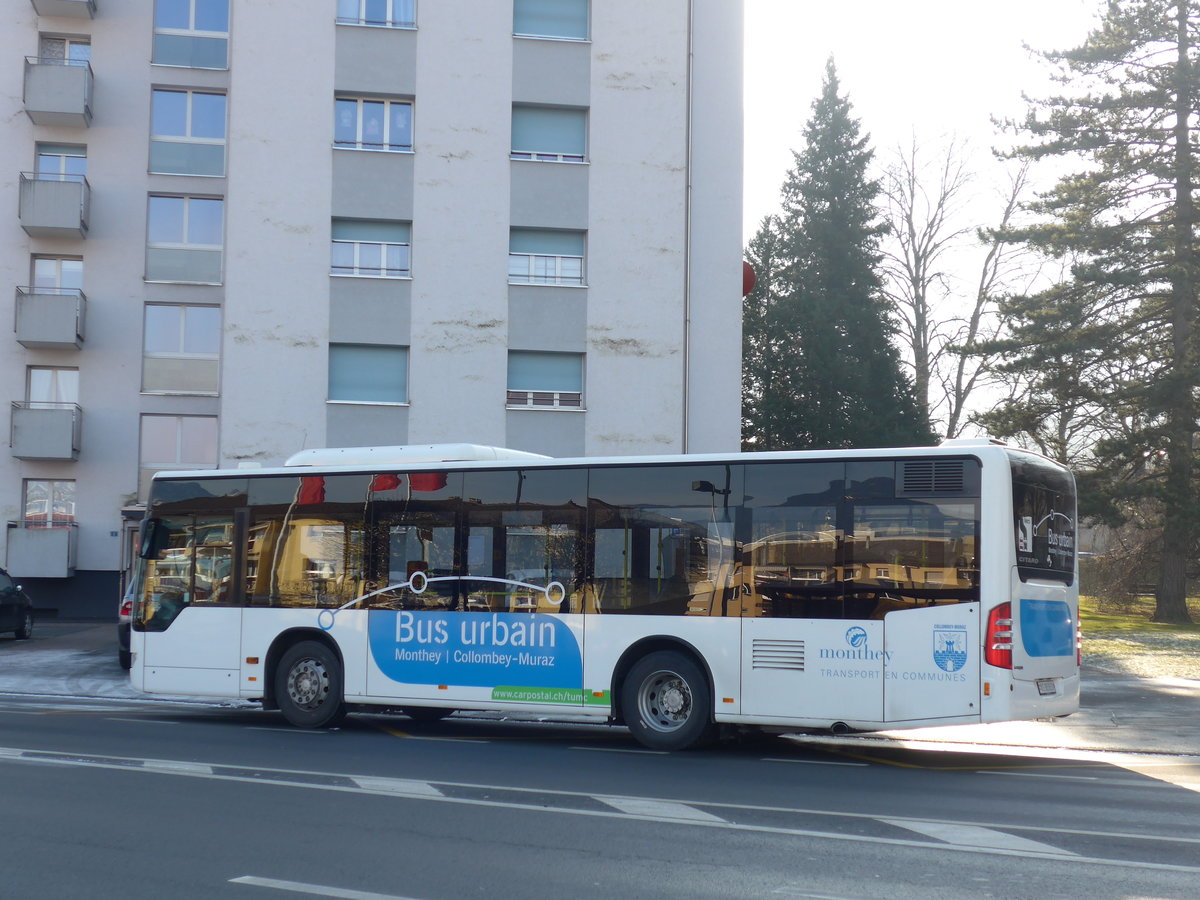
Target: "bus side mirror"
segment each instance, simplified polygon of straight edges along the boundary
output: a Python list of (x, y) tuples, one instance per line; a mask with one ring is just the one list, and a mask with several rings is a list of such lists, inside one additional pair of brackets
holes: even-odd
[(168, 537), (168, 530), (158, 518), (144, 519), (140, 531), (138, 556), (143, 559), (154, 559), (158, 557), (165, 544)]

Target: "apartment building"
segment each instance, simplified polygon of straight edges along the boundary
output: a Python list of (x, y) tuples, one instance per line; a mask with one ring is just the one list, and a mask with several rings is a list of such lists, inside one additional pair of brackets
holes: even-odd
[(472, 441), (562, 456), (735, 450), (740, 439), (741, 131), (741, 0), (243, 0), (9, 0), (0, 14), (0, 280), (12, 337), (0, 337), (0, 382), (8, 388), (10, 453), (0, 455), (0, 505), (6, 525), (0, 557), (41, 605), (62, 615), (109, 615), (114, 607), (150, 475), (162, 469), (276, 465), (298, 450), (315, 447)]

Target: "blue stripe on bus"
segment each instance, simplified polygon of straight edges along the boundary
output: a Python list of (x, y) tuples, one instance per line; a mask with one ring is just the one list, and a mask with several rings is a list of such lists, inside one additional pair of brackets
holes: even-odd
[(1070, 606), (1064, 601), (1021, 599), (1019, 603), (1019, 623), (1022, 645), (1027, 656), (1034, 657), (1074, 656), (1076, 652), (1074, 626)]

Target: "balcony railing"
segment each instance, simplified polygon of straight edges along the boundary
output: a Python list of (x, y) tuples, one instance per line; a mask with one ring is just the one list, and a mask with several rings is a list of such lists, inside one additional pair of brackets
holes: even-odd
[(23, 520), (8, 522), (7, 561), (6, 569), (14, 578), (68, 578), (75, 574), (78, 527), (74, 522), (55, 521), (51, 524)]
[(72, 403), (29, 401), (13, 401), (12, 408), (10, 437), (12, 457), (33, 460), (62, 460), (73, 461), (77, 459), (80, 449), (82, 411), (78, 404)]
[(42, 125), (74, 127), (88, 127), (92, 118), (93, 76), (89, 61), (40, 57), (25, 57), (24, 105), (28, 116), (35, 124)]
[(567, 408), (578, 409), (582, 408), (582, 396), (580, 392), (560, 391), (532, 391), (508, 390), (506, 406), (510, 408)]
[(508, 277), (509, 283), (583, 286), (583, 257), (572, 255), (552, 255), (510, 251)]
[(19, 217), (22, 228), (32, 237), (86, 237), (90, 219), (90, 186), (85, 177), (80, 175), (22, 172), (20, 176), (19, 203)]
[(81, 290), (35, 286), (17, 286), (16, 291), (15, 316), (15, 329), (18, 342), (29, 349), (79, 349), (84, 339), (84, 325), (87, 299)]
[(585, 163), (585, 156), (581, 154), (563, 153), (512, 149), (510, 153), (510, 158), (516, 160), (547, 162)]
[(96, 7), (96, 0), (32, 0), (32, 4), (40, 16), (69, 18), (94, 18)]

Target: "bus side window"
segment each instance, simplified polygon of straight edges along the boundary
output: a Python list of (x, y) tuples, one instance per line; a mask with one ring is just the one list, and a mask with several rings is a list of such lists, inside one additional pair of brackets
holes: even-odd
[(589, 513), (593, 546), (592, 611), (658, 615), (723, 616), (740, 614), (740, 592), (737, 582), (738, 551), (734, 539), (734, 523), (743, 500), (741, 466), (699, 464), (669, 467), (653, 466), (591, 470)]
[(853, 538), (847, 543), (847, 557), (857, 571), (851, 590), (863, 616), (880, 619), (890, 612), (952, 603), (973, 602), (979, 598), (976, 566), (979, 502), (971, 498), (941, 500), (899, 498), (889, 503), (864, 503), (855, 505)]
[(746, 465), (746, 490), (750, 527), (749, 542), (741, 549), (742, 615), (781, 618), (841, 618), (844, 613), (844, 582), (855, 574), (844, 563), (846, 465), (839, 462), (789, 462)]

